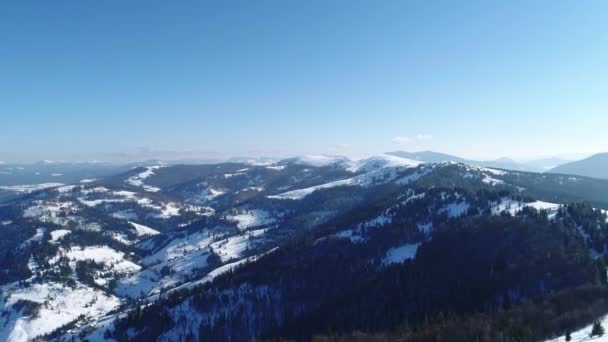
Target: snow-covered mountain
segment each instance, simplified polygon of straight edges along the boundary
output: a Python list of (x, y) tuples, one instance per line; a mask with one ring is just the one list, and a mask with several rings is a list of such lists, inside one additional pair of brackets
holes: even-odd
[[(343, 157), (307, 156), (266, 163), (228, 163), (201, 165), (147, 165), (95, 180), (24, 189), (19, 196), (0, 206), (0, 269), (0, 339), (9, 341), (46, 340), (247, 340), (262, 336), (279, 336), (290, 331), (289, 327), (339, 299), (341, 291), (362, 286), (372, 277), (382, 277), (407, 264), (416, 264), (421, 250), (425, 261), (449, 225), (480, 219), (525, 221), (540, 214), (550, 222), (563, 222), (575, 249), (585, 245), (587, 258), (603, 255), (603, 237), (588, 229), (606, 229), (606, 215), (600, 209), (608, 209), (608, 181), (587, 178), (494, 169), (453, 162), (427, 163), (388, 154), (355, 161)], [(569, 204), (584, 199), (590, 202), (591, 211), (603, 219), (593, 223), (569, 212)], [(565, 280), (539, 272), (547, 290), (567, 288)], [(539, 291), (526, 283), (519, 288), (520, 296), (537, 296)], [(538, 273), (530, 269), (532, 280)], [(311, 281), (319, 271), (317, 282)]]
[(438, 152), (428, 151), (415, 152), (397, 151), (387, 153), (399, 157), (411, 159), (429, 163), (448, 162), (454, 162), (480, 166), (532, 172), (546, 172), (560, 165), (565, 164), (571, 161), (555, 157), (533, 159), (522, 161), (516, 161), (510, 158), (505, 157), (492, 160), (475, 160), (467, 159), (456, 156)]

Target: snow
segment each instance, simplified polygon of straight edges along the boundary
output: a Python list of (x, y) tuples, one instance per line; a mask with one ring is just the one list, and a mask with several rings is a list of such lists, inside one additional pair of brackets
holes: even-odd
[(494, 186), (500, 184), (504, 184), (504, 181), (497, 179), (490, 177), (492, 176), (486, 175), (484, 173), (484, 178), (482, 178), (482, 182)]
[(388, 224), (392, 223), (393, 217), (389, 214), (387, 209), (386, 211), (382, 213), (376, 217), (370, 220), (363, 222), (358, 225), (359, 228), (370, 228), (382, 226)]
[(0, 186), (0, 190), (10, 191), (18, 193), (31, 193), (35, 191), (51, 188), (59, 187), (65, 185), (62, 183), (42, 183), (40, 184), (19, 185), (7, 186)]
[(406, 244), (398, 247), (394, 247), (390, 249), (386, 252), (385, 256), (382, 261), (383, 265), (388, 265), (392, 264), (401, 263), (406, 260), (415, 258), (417, 250), (420, 244), (416, 243), (417, 244)]
[(151, 166), (146, 168), (146, 170), (140, 173), (135, 175), (128, 178), (125, 182), (134, 186), (143, 188), (145, 191), (152, 192), (157, 192), (161, 190), (160, 188), (144, 184), (144, 180), (146, 179), (153, 175), (154, 175), (154, 171), (164, 166)]
[(59, 177), (64, 175), (61, 173), (54, 173), (50, 175), (53, 177)]
[(4, 220), (6, 221), (2, 221), (1, 220), (0, 225), (4, 226), (12, 224), (14, 222), (11, 220)]
[(180, 208), (176, 203), (171, 202), (169, 203), (162, 204), (162, 208), (159, 208), (160, 212), (160, 213), (153, 215), (153, 217), (158, 218), (164, 219), (169, 218), (175, 216), (179, 216), (179, 212)]
[(206, 194), (203, 194), (203, 195), (207, 200), (211, 200), (223, 194), (224, 194), (224, 192), (219, 190), (214, 190), (216, 189), (208, 188)]
[[(158, 294), (162, 288), (174, 286), (188, 279), (196, 269), (201, 269), (208, 266), (208, 260), (209, 254), (207, 248), (206, 249), (193, 253), (183, 258), (177, 259), (172, 262), (164, 262), (143, 270), (127, 278), (120, 279), (117, 283), (115, 293), (122, 297), (139, 298), (142, 294), (146, 296)], [(161, 270), (165, 267), (170, 267), (174, 273), (168, 276), (162, 277)]]
[(346, 230), (338, 232), (332, 235), (331, 237), (348, 239), (353, 243), (360, 243), (365, 242), (365, 240), (360, 234), (360, 233), (359, 229), (348, 229), (350, 230)]
[(492, 208), (492, 213), (495, 214), (499, 214), (503, 212), (508, 212), (512, 215), (514, 215), (518, 212), (523, 208), (523, 202), (513, 200), (509, 198), (502, 198), (501, 201), (496, 204), (497, 205)]
[[(189, 279), (193, 276), (196, 269), (201, 269), (208, 266), (208, 259), (210, 252), (209, 246), (213, 241), (211, 234), (207, 231), (188, 235), (180, 234), (159, 250), (141, 260), (142, 263), (146, 268), (135, 274), (127, 278), (120, 279), (117, 284), (116, 293), (122, 296), (127, 296), (133, 298), (139, 298), (142, 294), (145, 296), (153, 296), (158, 294), (162, 288), (173, 287)], [(165, 267), (169, 267), (173, 272), (170, 276), (161, 276), (161, 270)], [(229, 247), (237, 249), (232, 242)]]
[(279, 171), (285, 169), (286, 166), (282, 165), (277, 165), (273, 166), (266, 166), (267, 169), (275, 170)]
[(91, 183), (96, 181), (96, 179), (83, 179), (79, 182), (82, 183)]
[(101, 204), (110, 203), (123, 203), (128, 201), (125, 199), (106, 199), (86, 200), (81, 198), (77, 199), (83, 204), (89, 207), (95, 207)]
[(503, 212), (508, 212), (514, 216), (525, 207), (531, 207), (537, 210), (544, 210), (548, 212), (548, 218), (551, 219), (555, 218), (557, 212), (561, 205), (559, 204), (541, 201), (538, 201), (526, 203), (518, 201), (513, 200), (509, 198), (503, 198), (492, 210), (492, 214), (499, 214)]
[(468, 203), (464, 202), (458, 202), (456, 203), (451, 203), (445, 206), (441, 209), (440, 208), (440, 212), (444, 212), (447, 213), (448, 218), (456, 218), (461, 216), (466, 213), (470, 206)]
[[(391, 162), (383, 163), (384, 166), (375, 165), (380, 168), (347, 179), (335, 181), (307, 188), (290, 191), (276, 195), (266, 196), (272, 199), (283, 199), (300, 200), (317, 190), (331, 188), (341, 186), (369, 186), (375, 184), (379, 184), (394, 181), (400, 171), (404, 169), (415, 167), (421, 163), (415, 162), (410, 163), (401, 161), (396, 162), (389, 158)], [(400, 184), (410, 182), (422, 177), (425, 173), (417, 172), (404, 178), (407, 178), (399, 180)], [(357, 168), (351, 170), (356, 170), (373, 169), (371, 165), (367, 164), (361, 166), (361, 169)], [(410, 161), (403, 158), (393, 157), (395, 158)]]
[[(608, 342), (608, 334), (604, 334), (603, 336), (599, 337), (596, 336), (592, 338), (589, 336), (592, 330), (593, 324), (589, 324), (589, 325), (577, 331), (571, 333), (571, 338), (570, 342), (588, 342), (586, 341), (595, 342)], [(566, 342), (565, 335), (557, 338), (548, 340), (545, 342)], [(608, 315), (601, 320), (601, 324), (605, 330), (608, 326)]]
[(46, 228), (37, 228), (36, 231), (35, 235), (30, 238), (22, 243), (21, 248), (25, 247), (35, 242), (40, 242), (43, 238), (46, 231)]
[(334, 182), (308, 188), (296, 190), (291, 191), (276, 195), (268, 196), (268, 198), (275, 199), (286, 199), (297, 200), (302, 199), (317, 190), (322, 189), (329, 188), (342, 185), (349, 185), (343, 181), (337, 181), (339, 182)]
[(215, 269), (207, 274), (206, 276), (199, 280), (189, 283), (184, 284), (167, 292), (169, 293), (174, 292), (186, 288), (190, 289), (203, 284), (207, 283), (211, 281), (222, 274), (230, 272), (240, 266), (249, 263), (257, 261), (257, 260), (278, 250), (278, 246), (266, 252), (258, 255), (252, 256), (241, 260), (226, 264)]
[(238, 176), (246, 176), (246, 174), (244, 173), (236, 173), (232, 174), (224, 174), (224, 178), (227, 179)]
[[(156, 204), (149, 198), (138, 198), (136, 192), (126, 191), (115, 191), (111, 192), (112, 197), (90, 200), (83, 198), (78, 198), (78, 201), (87, 206), (94, 207), (101, 204), (134, 202), (143, 207), (152, 209), (157, 212), (149, 215), (155, 218), (164, 219), (179, 215), (180, 208), (182, 209), (178, 203), (171, 202)], [(131, 210), (125, 210), (123, 211), (113, 213), (112, 216), (121, 219), (130, 220), (134, 220), (138, 219), (137, 215)], [(207, 215), (208, 208), (198, 207), (192, 205), (184, 207), (192, 211), (204, 211)], [(108, 192), (110, 191), (102, 187), (98, 192)]]
[(412, 195), (408, 197), (403, 201), (400, 203), (405, 204), (406, 204), (412, 201), (413, 201), (426, 198), (426, 193), (424, 192), (421, 193)]
[(50, 232), (51, 238), (50, 243), (58, 243), (62, 238), (71, 233), (71, 231), (69, 230), (63, 229), (60, 229)]
[(259, 237), (265, 233), (267, 229), (259, 229), (261, 230), (249, 231), (242, 235), (233, 236), (228, 238), (211, 244), (210, 246), (213, 251), (220, 256), (221, 262), (226, 262), (235, 259), (241, 258), (248, 249), (254, 246), (254, 238)]
[(95, 188), (91, 188), (83, 189), (81, 192), (86, 195), (93, 193), (105, 193), (110, 191), (110, 190), (104, 187), (93, 187)]
[[(201, 193), (196, 195), (193, 197), (188, 199), (187, 202), (191, 202), (201, 204), (207, 203), (207, 202), (211, 201), (217, 197), (222, 195), (226, 192), (219, 190), (218, 190), (211, 188), (205, 188)], [(200, 186), (206, 186), (205, 182), (200, 184)]]
[(107, 232), (107, 235), (111, 237), (113, 239), (123, 244), (128, 245), (132, 245), (135, 241), (130, 240), (127, 234), (115, 232)]
[(260, 192), (264, 190), (264, 188), (262, 187), (255, 187), (251, 186), (253, 187), (249, 187), (241, 189), (240, 191), (253, 191)]
[(34, 205), (27, 208), (23, 211), (23, 218), (34, 218), (42, 222), (48, 222), (60, 225), (64, 225), (75, 218), (68, 215), (75, 213), (79, 210), (72, 202), (56, 202), (34, 201)]
[(420, 230), (421, 231), (428, 235), (432, 229), (433, 225), (432, 222), (426, 222), (428, 223), (420, 224), (419, 222), (418, 227)]
[(124, 253), (115, 250), (106, 246), (88, 246), (84, 247), (74, 246), (67, 250), (61, 250), (58, 256), (51, 259), (50, 264), (55, 264), (58, 260), (60, 255), (64, 255), (71, 260), (71, 265), (73, 269), (77, 261), (92, 260), (98, 263), (102, 263), (111, 269), (117, 272), (136, 272), (142, 268), (138, 265), (125, 259)]
[(130, 224), (135, 228), (137, 235), (141, 237), (144, 236), (150, 236), (159, 234), (159, 231), (156, 230), (151, 228), (144, 225), (138, 224), (134, 222), (129, 221)]
[(215, 269), (207, 274), (198, 284), (201, 284), (212, 280), (218, 276), (225, 273), (229, 272), (241, 265), (257, 260), (256, 256), (244, 259), (231, 263), (222, 266)]
[(113, 195), (121, 197), (123, 197), (126, 199), (132, 200), (136, 200), (137, 199), (136, 194), (135, 192), (122, 190), (120, 191), (115, 191), (114, 190)]
[(389, 155), (383, 154), (381, 155), (375, 156), (367, 159), (363, 159), (355, 162), (347, 170), (354, 173), (361, 172), (365, 172), (367, 173), (378, 170), (383, 168), (392, 167), (411, 168), (416, 167), (422, 164), (422, 162), (405, 158)]
[[(49, 333), (83, 315), (88, 319), (101, 316), (118, 307), (120, 303), (116, 297), (108, 296), (101, 291), (86, 286), (77, 282), (74, 288), (53, 282), (41, 284), (31, 284), (30, 286), (21, 288), (16, 286), (3, 289), (0, 301), (0, 309), (10, 314), (0, 317), (0, 340), (14, 342), (30, 341), (38, 336)], [(22, 310), (17, 311), (16, 305), (20, 299), (40, 304), (38, 315), (33, 317), (24, 315)]]
[(102, 199), (97, 198), (90, 200), (83, 198), (78, 198), (79, 202), (87, 206), (92, 207), (107, 203), (123, 203), (129, 201), (135, 201), (146, 200), (144, 199), (137, 199), (135, 192), (127, 191), (116, 191), (110, 192), (110, 190), (104, 187), (96, 187), (89, 189), (85, 189), (81, 191), (85, 196), (91, 194), (108, 193), (116, 197), (100, 198)]
[(489, 173), (493, 175), (500, 176), (506, 175), (508, 173), (505, 171), (491, 168), (481, 167), (479, 169), (480, 171)]
[(57, 188), (56, 190), (60, 193), (68, 193), (73, 191), (80, 186), (74, 185), (65, 185), (67, 186), (62, 186)]
[(133, 210), (129, 209), (127, 210), (121, 211), (113, 213), (111, 216), (119, 219), (128, 220), (137, 220), (138, 218), (138, 216)]
[(349, 239), (353, 243), (361, 243), (366, 241), (363, 231), (365, 229), (382, 227), (383, 226), (392, 223), (393, 216), (389, 214), (390, 208), (389, 208), (377, 216), (369, 220), (357, 224), (356, 228), (344, 230), (338, 232), (333, 234), (325, 238), (340, 238)]
[(297, 165), (303, 165), (317, 167), (324, 167), (343, 163), (348, 162), (348, 158), (337, 156), (324, 156), (307, 155), (303, 156), (297, 157), (293, 163)]
[(276, 222), (276, 219), (272, 217), (269, 213), (263, 210), (256, 209), (252, 210), (247, 210), (236, 215), (231, 216), (227, 216), (227, 219), (237, 223), (237, 227), (242, 230), (252, 227), (267, 225)]
[(540, 210), (544, 210), (553, 211), (559, 209), (560, 205), (560, 204), (551, 203), (542, 201), (537, 201), (530, 203), (526, 203), (526, 206), (536, 208), (534, 209)]
[(423, 176), (427, 175), (432, 171), (430, 170), (419, 170), (414, 173), (409, 175), (408, 175), (396, 180), (395, 183), (401, 185), (406, 185), (417, 180)]
[[(138, 198), (135, 192), (127, 191), (114, 191), (110, 193), (113, 197), (89, 200), (84, 198), (78, 198), (78, 201), (83, 204), (90, 207), (95, 207), (101, 204), (135, 202), (139, 205), (159, 212), (150, 216), (157, 218), (167, 218), (179, 215), (179, 208), (178, 204), (172, 202), (168, 203), (161, 203), (160, 205), (154, 204), (152, 200), (148, 198)], [(136, 219), (137, 217), (132, 212), (128, 211), (118, 212), (113, 214), (114, 217), (122, 219)], [(86, 190), (87, 194), (93, 192), (97, 193), (100, 192), (109, 192), (109, 190), (104, 188), (96, 188), (94, 189)]]
[(141, 260), (142, 264), (147, 266), (161, 262), (168, 261), (178, 258), (183, 257), (188, 254), (196, 252), (208, 247), (213, 241), (211, 234), (207, 231), (186, 235), (181, 235), (174, 238), (165, 246), (151, 255), (145, 257)]

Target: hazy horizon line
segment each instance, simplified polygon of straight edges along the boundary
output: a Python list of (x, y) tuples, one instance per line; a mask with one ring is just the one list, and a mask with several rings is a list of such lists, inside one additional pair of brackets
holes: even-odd
[(169, 152), (160, 153), (150, 152), (139, 155), (135, 152), (110, 153), (92, 154), (90, 158), (77, 157), (73, 158), (28, 158), (20, 160), (9, 158), (0, 158), (0, 165), (6, 165), (61, 164), (115, 164), (120, 165), (153, 161), (166, 162), (190, 162), (213, 163), (229, 162), (235, 160), (273, 160), (278, 161), (286, 159), (309, 156), (344, 157), (353, 160), (359, 160), (383, 154), (396, 152), (417, 153), (431, 152), (444, 154), (472, 161), (498, 161), (502, 159), (507, 159), (519, 163), (525, 163), (549, 159), (559, 159), (567, 162), (585, 159), (591, 156), (603, 152), (585, 153), (558, 153), (554, 154), (520, 157), (507, 156), (481, 157), (471, 157), (463, 155), (428, 149), (410, 151), (405, 149), (396, 149), (377, 153), (371, 153), (354, 156), (347, 153), (296, 153), (266, 154), (253, 153), (251, 154), (239, 153), (224, 155), (218, 153), (213, 155), (196, 154), (187, 154), (175, 151), (174, 156)]

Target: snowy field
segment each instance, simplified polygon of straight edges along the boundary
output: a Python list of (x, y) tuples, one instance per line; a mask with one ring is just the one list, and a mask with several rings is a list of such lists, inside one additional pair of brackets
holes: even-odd
[[(101, 316), (114, 309), (119, 305), (119, 300), (113, 296), (108, 296), (101, 291), (90, 288), (79, 283), (73, 288), (57, 283), (50, 282), (42, 284), (35, 284), (22, 288), (15, 286), (3, 289), (0, 301), (0, 309), (7, 314), (0, 317), (1, 326), (0, 333), (0, 341), (19, 342), (31, 341), (34, 337), (49, 333), (62, 326), (75, 320), (81, 315), (89, 319)], [(23, 315), (25, 309), (23, 305), (24, 301), (31, 302), (30, 306), (35, 314)]]
[(383, 265), (388, 265), (392, 264), (401, 263), (409, 259), (414, 259), (416, 255), (417, 250), (420, 244), (406, 244), (401, 246), (392, 248), (388, 250), (385, 256), (382, 261)]
[[(590, 324), (584, 328), (575, 332), (571, 333), (571, 338), (570, 342), (588, 342), (586, 341), (595, 342), (608, 342), (608, 334), (604, 334), (603, 336), (599, 337), (595, 336), (594, 338), (589, 336), (592, 330), (593, 324)], [(567, 342), (565, 336), (560, 337), (555, 339), (548, 340), (545, 342)], [(608, 317), (604, 317), (601, 322), (602, 326), (606, 329), (608, 328)]]
[(135, 272), (142, 268), (140, 266), (126, 259), (124, 253), (115, 250), (107, 246), (88, 246), (84, 247), (74, 246), (67, 250), (61, 249), (57, 256), (53, 258), (48, 262), (51, 264), (56, 264), (60, 256), (66, 256), (70, 261), (70, 266), (74, 269), (77, 261), (91, 260), (105, 265), (107, 269), (122, 273)]
[[(315, 191), (321, 189), (326, 189), (341, 186), (358, 186), (365, 187), (367, 186), (395, 181), (399, 171), (410, 168), (415, 168), (422, 163), (408, 159), (384, 155), (382, 156), (366, 159), (356, 163), (348, 169), (352, 172), (365, 172), (365, 173), (346, 179), (331, 182), (302, 189), (294, 190), (276, 195), (267, 196), (268, 198), (277, 199), (282, 199), (301, 200)], [(421, 177), (425, 173), (418, 173), (404, 177), (398, 184), (406, 184)]]
[(237, 227), (242, 230), (253, 227), (265, 226), (276, 222), (276, 219), (272, 215), (267, 212), (263, 210), (253, 209), (255, 210), (242, 210), (238, 215), (227, 216), (227, 219), (237, 223)]
[(143, 188), (145, 191), (152, 192), (157, 192), (161, 190), (160, 188), (144, 184), (144, 180), (146, 179), (153, 175), (154, 175), (154, 171), (162, 167), (163, 166), (152, 166), (150, 167), (146, 167), (146, 170), (140, 173), (130, 177), (124, 182), (134, 186)]
[(0, 190), (3, 190), (18, 193), (29, 193), (40, 190), (51, 188), (59, 187), (65, 185), (62, 183), (44, 183), (40, 184), (32, 184), (22, 185), (4, 186), (0, 186)]

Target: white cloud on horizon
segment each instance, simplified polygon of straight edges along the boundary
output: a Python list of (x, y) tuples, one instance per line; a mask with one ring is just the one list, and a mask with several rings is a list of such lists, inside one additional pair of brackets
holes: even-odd
[(409, 137), (401, 136), (397, 136), (392, 139), (392, 142), (399, 144), (403, 144), (411, 142)]
[(433, 137), (432, 135), (428, 134), (417, 134), (416, 136), (416, 140), (421, 141), (427, 141), (432, 139)]
[(393, 144), (394, 143), (401, 144), (406, 144), (412, 142), (417, 142), (428, 141), (433, 139), (433, 135), (420, 133), (415, 135), (415, 136), (411, 138), (407, 136), (397, 136), (392, 139)]

